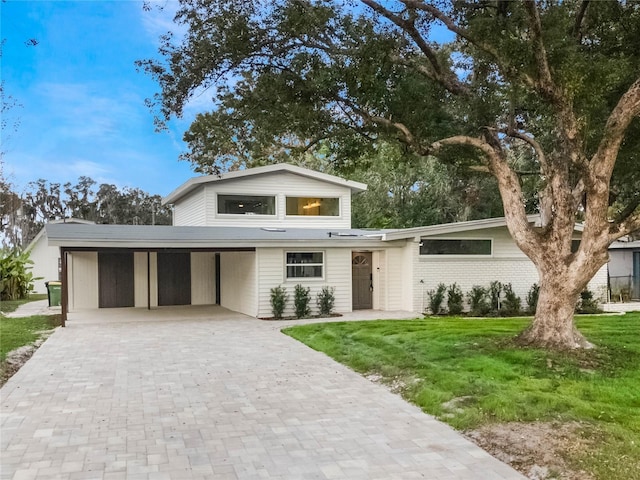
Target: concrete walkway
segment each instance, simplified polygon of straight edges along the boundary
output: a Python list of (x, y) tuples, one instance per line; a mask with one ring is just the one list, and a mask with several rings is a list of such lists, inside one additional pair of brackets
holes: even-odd
[(390, 392), (281, 333), (274, 322), (261, 321), (237, 315), (233, 318), (194, 315), (171, 321), (149, 311), (145, 320), (127, 321), (124, 314), (107, 318), (96, 312), (70, 316), (67, 329), (58, 329), (1, 391), (1, 479), (149, 479), (413, 479), (520, 479), (525, 478), (458, 434)]
[(15, 318), (39, 315), (46, 315), (61, 314), (61, 307), (48, 307), (48, 300), (39, 300), (37, 301), (29, 302), (21, 305), (13, 312), (8, 312), (3, 315), (9, 318)]

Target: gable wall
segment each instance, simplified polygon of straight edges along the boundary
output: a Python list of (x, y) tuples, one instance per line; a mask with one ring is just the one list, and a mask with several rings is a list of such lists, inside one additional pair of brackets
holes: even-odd
[(59, 247), (52, 247), (48, 246), (46, 234), (41, 236), (37, 242), (32, 247), (29, 253), (30, 259), (34, 262), (31, 271), (34, 277), (43, 277), (38, 280), (34, 280), (34, 293), (47, 293), (45, 282), (55, 280), (59, 280), (58, 264), (60, 256)]
[[(190, 195), (176, 203), (174, 207), (174, 225), (242, 226), (251, 227), (282, 227), (351, 228), (351, 192), (349, 188), (286, 172), (278, 172), (254, 177), (244, 177), (227, 181), (214, 182), (199, 187)], [(246, 215), (218, 215), (217, 210), (217, 196), (219, 194), (276, 195), (276, 216)], [(286, 195), (293, 196), (316, 197), (337, 197), (341, 199), (341, 210), (339, 217), (286, 217)], [(206, 212), (204, 217), (200, 216), (202, 212)]]
[(205, 196), (204, 192), (202, 188), (199, 188), (182, 198), (173, 206), (173, 225), (178, 226), (202, 226), (206, 225)]

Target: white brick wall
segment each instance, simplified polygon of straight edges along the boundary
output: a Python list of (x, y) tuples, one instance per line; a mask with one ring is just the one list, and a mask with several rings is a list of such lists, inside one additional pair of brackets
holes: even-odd
[[(503, 241), (499, 242), (494, 241), (494, 256), (490, 258), (486, 257), (454, 257), (420, 256), (418, 243), (413, 243), (406, 247), (413, 251), (413, 311), (422, 312), (428, 309), (428, 291), (436, 288), (439, 283), (443, 283), (448, 286), (455, 282), (460, 286), (465, 296), (476, 285), (488, 287), (491, 282), (497, 280), (504, 284), (511, 283), (514, 291), (522, 300), (523, 307), (526, 306), (526, 296), (533, 284), (539, 282), (538, 272), (533, 263), (519, 250), (514, 250), (511, 245)], [(589, 284), (588, 288), (598, 296), (607, 286), (607, 269), (605, 264), (598, 272)], [(503, 247), (511, 254), (506, 257)]]

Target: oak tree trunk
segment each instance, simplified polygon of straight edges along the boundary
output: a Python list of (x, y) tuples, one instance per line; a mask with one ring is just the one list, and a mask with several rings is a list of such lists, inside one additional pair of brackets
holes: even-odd
[(550, 278), (546, 275), (542, 277), (535, 317), (532, 323), (518, 338), (519, 343), (526, 345), (565, 350), (569, 349), (594, 348), (576, 328), (574, 322), (575, 307), (582, 289), (576, 289), (566, 274)]

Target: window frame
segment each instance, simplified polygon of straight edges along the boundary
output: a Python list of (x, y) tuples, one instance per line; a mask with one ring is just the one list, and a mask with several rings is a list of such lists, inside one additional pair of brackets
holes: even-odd
[[(326, 250), (284, 250), (284, 279), (288, 282), (305, 282), (324, 281), (326, 269)], [(311, 266), (315, 267), (320, 266), (322, 269), (322, 274), (318, 277), (288, 277), (288, 267), (292, 267), (307, 266)], [(320, 253), (322, 256), (322, 263), (315, 263), (297, 264), (288, 262), (288, 255), (291, 254), (310, 254)]]
[(460, 253), (452, 254), (422, 253), (420, 250), (423, 247), (419, 245), (419, 257), (440, 258), (490, 258), (494, 256), (494, 239), (491, 237), (476, 237), (472, 238), (456, 237), (421, 237), (420, 240), (421, 245), (425, 241), (429, 240), (458, 241), (490, 241), (490, 253), (486, 254)]
[[(238, 218), (254, 217), (265, 218), (273, 218), (278, 216), (278, 196), (274, 194), (249, 194), (218, 192), (216, 194), (216, 216)], [(274, 203), (273, 214), (247, 213), (224, 213), (220, 212), (220, 208), (221, 204), (220, 199), (221, 196), (238, 197), (244, 197), (248, 199), (257, 197), (266, 198), (273, 198)]]
[[(342, 218), (342, 196), (333, 196), (311, 195), (299, 196), (301, 195), (289, 195), (285, 194), (284, 197), (285, 209), (284, 207), (285, 218), (312, 218), (331, 219)], [(338, 211), (337, 215), (305, 215), (291, 214), (287, 213), (287, 201), (289, 198), (302, 199), (312, 199), (329, 200), (329, 199), (338, 201)]]

